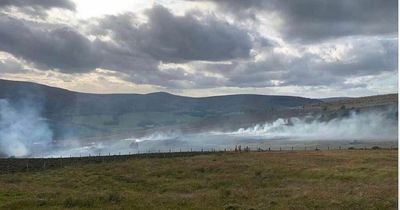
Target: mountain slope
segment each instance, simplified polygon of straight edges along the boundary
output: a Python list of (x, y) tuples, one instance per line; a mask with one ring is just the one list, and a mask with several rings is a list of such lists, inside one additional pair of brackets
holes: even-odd
[(5, 80), (0, 80), (0, 98), (6, 98), (16, 103), (22, 99), (28, 99), (44, 105), (43, 112), (47, 114), (72, 115), (109, 114), (115, 114), (119, 115), (124, 113), (153, 111), (160, 112), (192, 112), (222, 114), (234, 112), (246, 112), (263, 111), (269, 108), (284, 108), (301, 106), (305, 104), (317, 103), (321, 102), (320, 100), (289, 96), (250, 95), (250, 94), (218, 96), (197, 98), (179, 96), (161, 92), (146, 94), (94, 94), (80, 93), (28, 82), (21, 82)]

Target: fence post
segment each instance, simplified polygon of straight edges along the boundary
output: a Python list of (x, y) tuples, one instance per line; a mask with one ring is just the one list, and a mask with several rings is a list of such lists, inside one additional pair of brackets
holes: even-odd
[(282, 150), (280, 146), (280, 152)]

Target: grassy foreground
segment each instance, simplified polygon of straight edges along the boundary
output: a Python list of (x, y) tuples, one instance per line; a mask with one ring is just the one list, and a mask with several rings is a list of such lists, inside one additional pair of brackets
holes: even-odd
[(72, 166), (51, 170), (0, 175), (0, 209), (145, 209), (397, 209), (397, 150), (343, 150), (336, 151), (263, 152), (210, 154), (189, 157), (138, 159), (116, 162)]

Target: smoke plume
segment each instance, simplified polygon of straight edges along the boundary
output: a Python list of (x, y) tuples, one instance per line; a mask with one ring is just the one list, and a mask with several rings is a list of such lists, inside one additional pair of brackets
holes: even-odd
[(349, 116), (335, 118), (328, 121), (323, 121), (318, 118), (299, 118), (279, 119), (271, 123), (260, 124), (247, 128), (242, 128), (236, 131), (225, 134), (236, 136), (251, 137), (266, 138), (264, 139), (289, 138), (295, 140), (397, 140), (398, 136), (398, 129), (396, 113), (394, 109), (385, 110), (363, 112), (361, 113), (351, 112)]
[(8, 100), (0, 99), (0, 154), (17, 157), (30, 155), (33, 150), (43, 150), (49, 146), (52, 140), (52, 133), (45, 119), (40, 116), (40, 109), (39, 105), (27, 100), (17, 104), (11, 104)]

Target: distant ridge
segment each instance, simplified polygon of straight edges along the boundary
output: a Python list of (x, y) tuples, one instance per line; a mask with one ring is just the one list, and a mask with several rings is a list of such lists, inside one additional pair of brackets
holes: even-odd
[(81, 93), (34, 83), (30, 82), (25, 82), (5, 80), (0, 80), (0, 98), (5, 98), (10, 100), (16, 102), (22, 98), (29, 98), (44, 104), (44, 113), (51, 114), (120, 114), (130, 112), (157, 111), (158, 112), (192, 112), (222, 114), (234, 112), (252, 112), (263, 111), (270, 108), (286, 108), (302, 106), (306, 104), (318, 103), (322, 100), (291, 96), (260, 95), (250, 94), (226, 95), (195, 98), (193, 97), (179, 96), (164, 92), (159, 92), (144, 94), (103, 94)]
[(397, 92), (392, 94), (388, 94), (369, 96), (354, 98), (341, 97), (328, 99), (330, 100), (323, 99), (321, 100), (325, 102), (324, 103), (312, 104), (307, 104), (306, 103), (305, 108), (310, 109), (316, 109), (335, 110), (347, 108), (351, 109), (352, 108), (374, 107), (398, 104), (398, 96)]

